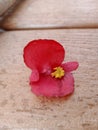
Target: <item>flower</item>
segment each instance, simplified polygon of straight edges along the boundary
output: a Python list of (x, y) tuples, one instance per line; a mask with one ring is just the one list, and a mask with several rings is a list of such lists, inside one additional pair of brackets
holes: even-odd
[(26, 47), (24, 49), (24, 56), (23, 54), (25, 64), (32, 70), (32, 72), (30, 76), (30, 83), (32, 92), (39, 96), (54, 97), (60, 97), (68, 95), (74, 92), (74, 79), (72, 74), (71, 71), (76, 70), (78, 67), (78, 62), (72, 62), (62, 63), (64, 59), (65, 53), (65, 51), (62, 45), (56, 41), (52, 40), (42, 39), (38, 39), (40, 40), (34, 40), (28, 43)]

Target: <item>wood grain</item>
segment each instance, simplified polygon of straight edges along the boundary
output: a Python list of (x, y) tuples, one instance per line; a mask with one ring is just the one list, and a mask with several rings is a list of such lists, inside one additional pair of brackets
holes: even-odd
[(98, 27), (98, 0), (28, 0), (26, 1), (22, 1), (22, 5), (21, 3), (16, 10), (10, 14), (6, 20), (2, 23), (2, 27), (9, 30), (18, 29), (26, 29), (45, 28), (63, 28), (82, 27)]
[[(17, 1), (15, 0), (0, 0), (0, 16), (2, 16), (13, 4)], [(6, 4), (5, 5), (5, 3), (6, 3)]]
[[(63, 29), (57, 30), (49, 30), (15, 31), (5, 32), (0, 34), (0, 129), (5, 129), (3, 128), (14, 130), (18, 129), (29, 130), (69, 130), (98, 130), (98, 29), (71, 29), (67, 30)], [(22, 56), (23, 52), (23, 48), (27, 43), (29, 41), (34, 39), (44, 38), (54, 39), (60, 42), (65, 47), (66, 51), (66, 56), (65, 61), (71, 61), (75, 60), (79, 61), (80, 66), (78, 70), (74, 72), (75, 82), (75, 91), (73, 95), (66, 97), (62, 98), (50, 99), (42, 97), (37, 97), (31, 93), (30, 88), (28, 83), (28, 79), (30, 74), (30, 70), (24, 65)]]

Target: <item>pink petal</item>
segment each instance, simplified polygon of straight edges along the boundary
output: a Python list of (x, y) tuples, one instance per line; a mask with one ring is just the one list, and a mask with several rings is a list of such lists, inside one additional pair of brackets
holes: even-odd
[(36, 67), (40, 72), (43, 71), (44, 67), (44, 66), (55, 67), (60, 65), (64, 59), (65, 51), (62, 45), (59, 43), (53, 40), (49, 40), (43, 39), (45, 40), (38, 39), (40, 40), (34, 40), (28, 43), (26, 47), (24, 49), (24, 53), (23, 55), (25, 64), (30, 68), (33, 69)]
[(36, 94), (37, 95), (45, 96), (50, 97), (60, 97), (65, 96), (72, 93), (74, 90), (74, 81), (73, 77), (71, 73), (66, 73), (65, 77), (61, 79), (57, 79), (50, 77), (52, 76), (41, 75), (41, 76), (38, 82), (31, 82), (30, 85), (31, 83), (32, 92)]
[(43, 75), (39, 78), (41, 79), (37, 82), (30, 82), (31, 86), (32, 89), (31, 89), (33, 93), (35, 93), (37, 95), (50, 97), (59, 96), (59, 92), (61, 92), (59, 90), (60, 88), (58, 84), (58, 81), (50, 76)]
[(33, 69), (33, 70), (30, 77), (30, 81), (34, 82), (39, 80), (39, 71), (38, 73), (37, 69)]
[(62, 81), (62, 86), (60, 96), (65, 96), (70, 94), (73, 93), (74, 89), (74, 79), (71, 73), (66, 73), (66, 74)]
[(72, 62), (69, 62), (62, 64), (63, 69), (64, 67), (65, 72), (69, 72), (77, 69), (79, 65), (78, 62), (74, 62), (76, 61)]

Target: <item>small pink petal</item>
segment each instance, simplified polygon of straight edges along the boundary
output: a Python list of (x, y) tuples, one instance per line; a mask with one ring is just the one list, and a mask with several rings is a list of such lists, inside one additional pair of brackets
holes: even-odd
[(62, 64), (63, 69), (64, 67), (65, 72), (69, 72), (77, 69), (79, 65), (78, 62), (74, 62), (76, 61), (72, 62), (69, 62)]
[(74, 89), (74, 79), (72, 74), (70, 73), (66, 73), (66, 74), (62, 81), (62, 85), (61, 92), (61, 96), (65, 96), (70, 94), (73, 93)]
[(39, 80), (39, 71), (38, 73), (37, 69), (33, 69), (33, 70), (30, 77), (30, 81), (34, 82)]

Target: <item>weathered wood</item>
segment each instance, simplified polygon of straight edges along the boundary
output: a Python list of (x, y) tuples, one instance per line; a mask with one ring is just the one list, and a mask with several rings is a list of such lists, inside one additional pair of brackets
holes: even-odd
[[(36, 128), (36, 130), (42, 130), (43, 127), (46, 130), (86, 130), (98, 130), (98, 29), (76, 29), (74, 30), (70, 29), (68, 30), (62, 29), (58, 30), (47, 30), (25, 31), (17, 31), (5, 32), (0, 34), (0, 128), (6, 128), (20, 129), (24, 128), (24, 130), (29, 130)], [(78, 70), (74, 72), (75, 82), (75, 90), (74, 94), (68, 97), (53, 99), (49, 99), (35, 96), (31, 93), (30, 88), (28, 83), (28, 79), (30, 74), (30, 70), (24, 65), (22, 56), (23, 52), (23, 48), (27, 42), (33, 39), (38, 39), (41, 38), (45, 38), (54, 39), (62, 43), (67, 51), (65, 61), (71, 61), (75, 60), (79, 61), (80, 66)]]
[(0, 0), (0, 16), (4, 14), (2, 13), (6, 13), (4, 12), (6, 11), (17, 1), (15, 0)]
[(98, 0), (34, 0), (28, 0), (26, 1), (22, 1), (22, 5), (21, 3), (16, 10), (3, 22), (2, 26), (6, 29), (25, 29), (44, 28), (62, 28), (81, 27), (98, 27)]

